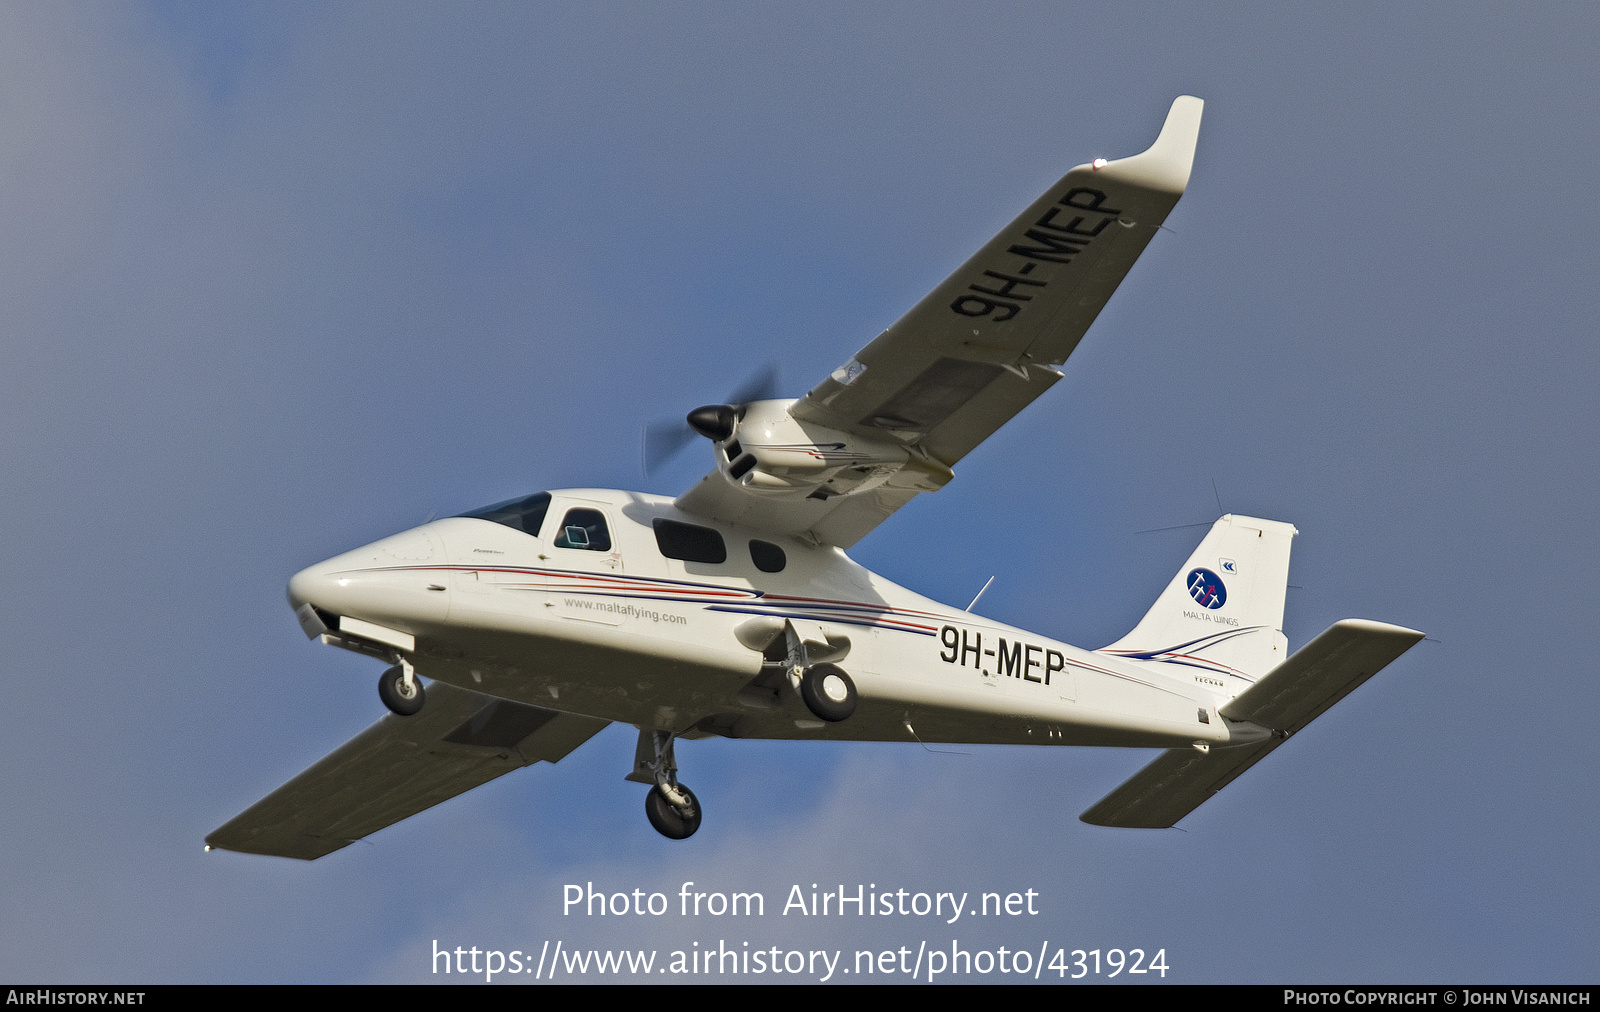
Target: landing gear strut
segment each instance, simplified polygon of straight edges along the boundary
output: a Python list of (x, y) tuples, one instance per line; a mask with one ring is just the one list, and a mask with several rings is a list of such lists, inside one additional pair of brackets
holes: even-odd
[[(694, 794), (686, 787), (677, 782), (672, 733), (663, 731), (650, 731), (653, 757), (646, 765), (655, 782), (646, 798), (646, 814), (652, 826), (659, 832), (670, 839), (685, 839), (693, 835), (701, 825), (702, 809)], [(645, 748), (641, 740), (640, 749)]]
[[(738, 692), (737, 701), (742, 706), (765, 709), (783, 707), (791, 698), (789, 692), (797, 693), (812, 715), (824, 722), (835, 723), (849, 719), (856, 710), (859, 696), (851, 677), (837, 665), (826, 662), (812, 662), (807, 643), (792, 621), (786, 621), (780, 639), (765, 628), (756, 628), (747, 640), (741, 635), (740, 643), (763, 652), (763, 662), (759, 673)], [(830, 643), (823, 655), (841, 657), (848, 652), (848, 643), (841, 649)], [(796, 721), (797, 727), (818, 727), (815, 721)], [(772, 637), (763, 645), (759, 639), (763, 632)], [(819, 626), (813, 630), (819, 635), (826, 635)]]
[(420, 712), (425, 702), (424, 689), (411, 664), (403, 657), (398, 659), (398, 663), (385, 671), (380, 677), (378, 688), (380, 699), (394, 713), (400, 716), (410, 716)]
[(844, 670), (831, 663), (810, 663), (805, 642), (796, 631), (792, 623), (786, 623), (784, 631), (790, 678), (808, 709), (818, 718), (827, 722), (841, 722), (853, 714), (857, 704), (857, 694), (853, 682)]

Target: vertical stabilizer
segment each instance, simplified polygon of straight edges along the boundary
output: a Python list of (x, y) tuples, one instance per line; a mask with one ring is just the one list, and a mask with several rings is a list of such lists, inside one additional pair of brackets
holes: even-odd
[(1282, 629), (1291, 541), (1298, 531), (1290, 524), (1228, 514), (1219, 519), (1143, 618), (1129, 634), (1102, 651), (1133, 659), (1187, 666), (1212, 672), (1219, 680), (1219, 687), (1239, 691), (1242, 685), (1229, 677), (1252, 682), (1276, 667), (1288, 656)]

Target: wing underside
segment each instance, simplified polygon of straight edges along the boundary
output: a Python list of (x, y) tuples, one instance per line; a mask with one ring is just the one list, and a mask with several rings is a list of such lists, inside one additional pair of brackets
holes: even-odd
[(324, 855), (513, 770), (539, 761), (556, 762), (605, 727), (608, 722), (498, 699), (436, 681), (427, 686), (427, 706), (413, 717), (386, 716), (206, 838), (208, 847), (310, 860)]
[[(1203, 102), (1187, 95), (1176, 100), (1154, 145), (1138, 156), (1077, 166), (924, 299), (788, 410), (797, 422), (849, 438), (895, 446), (908, 451), (911, 469), (926, 473), (950, 468), (1061, 378), (1059, 370), (1184, 192), (1193, 162)], [(684, 511), (788, 534), (805, 534), (846, 549), (916, 495), (944, 484), (894, 477), (854, 494), (799, 499), (789, 506), (715, 470), (677, 501)]]

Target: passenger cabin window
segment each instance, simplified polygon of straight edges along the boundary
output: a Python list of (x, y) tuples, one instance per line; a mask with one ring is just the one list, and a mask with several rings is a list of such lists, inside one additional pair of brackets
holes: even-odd
[(567, 512), (553, 543), (555, 547), (606, 552), (611, 551), (611, 541), (603, 513), (593, 509), (575, 508)]
[(759, 571), (770, 573), (782, 572), (786, 565), (786, 555), (783, 549), (778, 545), (759, 540), (750, 540), (749, 547), (752, 560)]
[(706, 527), (657, 518), (652, 523), (659, 549), (664, 557), (691, 562), (719, 564), (726, 561), (727, 553), (723, 537), (718, 531)]
[(538, 536), (551, 502), (551, 496), (547, 491), (501, 502), (473, 511), (458, 515), (462, 517), (484, 519), (504, 525), (533, 536)]

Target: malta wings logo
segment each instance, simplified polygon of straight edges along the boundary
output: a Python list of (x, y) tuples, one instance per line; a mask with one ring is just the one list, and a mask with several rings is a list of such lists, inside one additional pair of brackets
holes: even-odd
[(1219, 609), (1226, 601), (1226, 589), (1220, 577), (1209, 569), (1198, 568), (1191, 571), (1187, 578), (1188, 591), (1197, 603), (1209, 609)]

